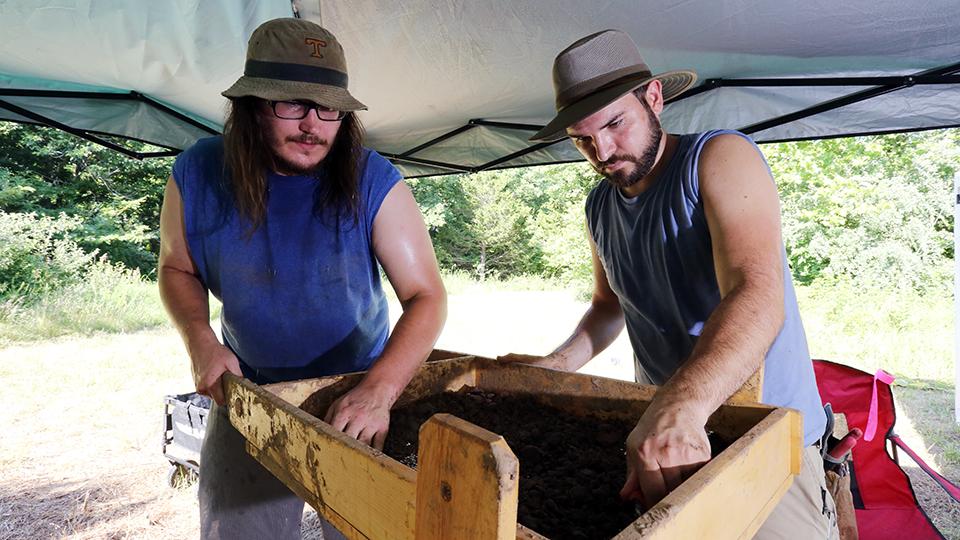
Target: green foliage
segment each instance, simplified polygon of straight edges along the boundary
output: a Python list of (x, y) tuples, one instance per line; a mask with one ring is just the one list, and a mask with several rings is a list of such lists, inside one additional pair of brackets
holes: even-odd
[(522, 251), (530, 209), (513, 195), (513, 176), (496, 173), (481, 173), (476, 175), (411, 180), (412, 189), (419, 199), (437, 247), (438, 259), (444, 267), (472, 270), (481, 281), (490, 276), (522, 272), (527, 262)]
[(542, 167), (534, 177), (539, 181), (536, 185), (540, 199), (532, 233), (532, 241), (541, 251), (543, 272), (546, 276), (581, 282), (592, 280), (591, 256), (587, 236), (584, 203), (589, 191), (600, 181), (597, 175), (586, 163), (561, 166)]
[(56, 217), (37, 215), (33, 213), (9, 213), (0, 211), (0, 300), (18, 297), (33, 298), (79, 280), (85, 268), (94, 260), (95, 252), (84, 252), (67, 233), (82, 226), (81, 220), (61, 214)]
[[(0, 122), (0, 210), (10, 213), (33, 213), (39, 216), (57, 217), (62, 214), (79, 220), (79, 226), (69, 226), (69, 235), (85, 252), (105, 255), (112, 261), (148, 274), (154, 271), (159, 242), (157, 234), (163, 189), (171, 167), (171, 159), (135, 160), (109, 149), (79, 139), (72, 135), (54, 129)], [(146, 145), (131, 143), (137, 149), (146, 149)]]
[[(953, 259), (952, 183), (960, 162), (960, 131), (945, 131), (767, 145), (763, 146), (781, 193), (784, 240), (792, 270), (799, 284), (849, 282), (863, 288), (906, 288), (922, 293), (948, 287)], [(163, 190), (172, 162), (168, 159), (135, 160), (55, 130), (0, 122), (0, 207), (4, 245), (0, 249), (0, 296), (35, 295), (64, 286), (81, 276), (77, 266), (88, 265), (96, 255), (151, 277), (157, 261), (159, 214)], [(586, 164), (576, 164), (501, 170), (475, 174), (409, 180), (428, 227), (443, 270), (467, 272), (481, 280), (539, 275), (567, 283), (590, 282), (589, 248), (585, 240), (583, 202), (599, 178)]]
[(784, 239), (794, 275), (800, 283), (811, 283), (817, 280), (851, 280), (864, 288), (907, 288), (921, 292), (944, 288), (950, 279), (953, 254), (953, 180), (960, 157), (960, 132), (950, 130), (930, 132), (765, 145), (763, 149), (768, 158), (781, 194)]
[(598, 179), (585, 164), (500, 170), (468, 175), (414, 179), (408, 181), (423, 212), (442, 268), (448, 271), (465, 271), (473, 273), (480, 280), (527, 275), (539, 275), (566, 281), (588, 277), (590, 272), (589, 250), (585, 241), (583, 206), (586, 195)]
[[(960, 168), (960, 132), (955, 130), (765, 145), (764, 149), (780, 191), (783, 221), (783, 235), (792, 271), (799, 284), (846, 282), (873, 289), (905, 288), (923, 293), (949, 286), (953, 257), (953, 178)], [(583, 202), (599, 177), (585, 164), (505, 170), (468, 175), (410, 180), (414, 193), (423, 210), (442, 268), (472, 272), (480, 279), (530, 274), (576, 282), (590, 281), (589, 249), (585, 240)]]

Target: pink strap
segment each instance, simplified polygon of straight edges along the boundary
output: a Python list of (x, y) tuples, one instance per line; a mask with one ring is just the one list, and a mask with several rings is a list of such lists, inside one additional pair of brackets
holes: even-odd
[(878, 369), (874, 377), (871, 402), (868, 419), (864, 436), (864, 441), (872, 441), (876, 433), (878, 421), (878, 398), (877, 381), (890, 385), (896, 378), (882, 369)]

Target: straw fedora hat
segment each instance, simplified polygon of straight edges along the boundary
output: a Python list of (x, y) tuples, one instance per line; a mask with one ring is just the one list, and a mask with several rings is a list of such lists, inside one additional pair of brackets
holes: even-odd
[(557, 115), (529, 140), (554, 140), (564, 137), (566, 128), (590, 115), (635, 89), (654, 80), (660, 80), (663, 86), (663, 97), (665, 102), (677, 96), (692, 86), (696, 80), (695, 72), (688, 70), (675, 70), (654, 75), (643, 59), (634, 41), (624, 32), (617, 30), (605, 30), (580, 39), (559, 53), (555, 60), (553, 68), (553, 81), (556, 97)]
[(299, 100), (309, 100), (334, 110), (347, 111), (366, 110), (366, 106), (354, 98), (347, 90), (348, 78), (346, 60), (342, 47), (333, 34), (316, 24), (305, 20), (292, 18), (281, 18), (265, 22), (254, 31), (249, 40), (244, 73), (231, 87), (221, 94), (227, 98), (253, 96), (272, 101)]

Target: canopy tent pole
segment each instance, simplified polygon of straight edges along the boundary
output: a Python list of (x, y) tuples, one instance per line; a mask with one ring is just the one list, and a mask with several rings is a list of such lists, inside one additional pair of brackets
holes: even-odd
[(97, 136), (84, 130), (76, 129), (15, 105), (4, 100), (0, 99), (0, 108), (13, 112), (31, 120), (40, 125), (56, 128), (112, 150), (116, 151), (129, 157), (138, 159), (142, 159), (146, 157), (167, 157), (176, 155), (180, 151), (173, 149), (163, 152), (140, 153), (129, 149), (110, 141)]
[(953, 290), (954, 300), (954, 353), (955, 375), (955, 421), (960, 425), (960, 260), (957, 255), (960, 250), (960, 228), (958, 224), (960, 220), (960, 170), (954, 176), (955, 209), (954, 214), (954, 286)]

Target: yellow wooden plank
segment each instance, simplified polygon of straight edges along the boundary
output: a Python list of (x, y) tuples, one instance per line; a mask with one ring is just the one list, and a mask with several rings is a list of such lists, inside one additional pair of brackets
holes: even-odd
[(747, 404), (758, 403), (762, 401), (763, 378), (764, 370), (763, 364), (761, 364), (757, 371), (747, 379), (747, 380), (727, 401), (727, 403), (736, 404)]
[(501, 392), (525, 393), (543, 395), (614, 397), (634, 400), (651, 401), (656, 391), (656, 386), (642, 385), (620, 380), (555, 370), (520, 363), (500, 362), (490, 359), (476, 357), (475, 361), (477, 370), (477, 386), (487, 390)]
[(516, 540), (550, 540), (545, 537), (526, 527), (519, 523), (518, 522), (517, 527)]
[(286, 481), (294, 483), (301, 496), (312, 506), (327, 513), (335, 513), (353, 528), (345, 532), (356, 535), (350, 538), (391, 539), (413, 539), (415, 518), (416, 476), (414, 471), (364, 444), (360, 443), (250, 382), (233, 376), (225, 376), (225, 385), (231, 422), (248, 441), (255, 458), (267, 456), (272, 469), (285, 471)]
[(519, 462), (502, 437), (449, 414), (436, 414), (421, 426), (419, 437), (417, 493), (416, 536), (417, 540), (505, 540), (516, 538), (518, 533), (517, 522)]
[[(512, 518), (502, 509), (476, 511), (483, 503), (461, 506), (449, 516), (436, 518), (439, 529), (418, 518), (416, 473), (372, 449), (340, 433), (293, 406), (318, 389), (317, 399), (331, 401), (358, 382), (364, 374), (348, 375), (261, 387), (228, 376), (227, 388), (232, 420), (248, 440), (250, 453), (351, 538), (407, 538), (453, 526), (459, 533), (440, 537), (461, 538), (460, 532), (473, 530), (494, 531), (493, 535), (482, 533), (481, 538), (543, 538), (516, 522), (515, 489)], [(720, 407), (707, 425), (728, 439), (739, 438), (734, 444), (622, 533), (618, 538), (677, 538), (688, 537), (739, 538), (757, 529), (787, 488), (801, 465), (801, 417), (792, 411), (754, 404)], [(552, 405), (577, 413), (602, 411), (612, 417), (638, 418), (656, 391), (655, 387), (474, 357), (465, 357), (426, 363), (400, 400), (407, 401), (468, 385), (485, 390), (508, 393), (529, 393)], [(459, 467), (468, 472), (452, 476), (451, 497), (464, 485), (490, 490), (489, 469), (483, 468), (481, 459), (475, 470)], [(457, 448), (464, 447), (466, 428), (450, 430), (458, 439)], [(499, 486), (493, 499), (504, 500)], [(450, 458), (459, 460), (470, 453), (460, 453)], [(751, 500), (742, 500), (743, 493), (750, 493)], [(466, 476), (480, 480), (463, 482)], [(479, 516), (496, 515), (495, 520)], [(744, 501), (731, 506), (731, 500)]]
[[(416, 399), (425, 395), (427, 391), (438, 391), (431, 385), (424, 387), (423, 382), (435, 382), (442, 379), (446, 381), (447, 386), (454, 386), (453, 390), (464, 384), (475, 384), (473, 365), (471, 361), (475, 357), (461, 353), (437, 349), (433, 351), (427, 360), (428, 364), (423, 366), (411, 386), (406, 389), (402, 400)], [(299, 406), (309, 397), (317, 391), (325, 389), (337, 397), (359, 383), (366, 372), (358, 372), (318, 378), (299, 380), (265, 385), (261, 386), (289, 403)]]
[(795, 475), (791, 475), (785, 478), (772, 497), (767, 501), (757, 514), (752, 522), (744, 530), (738, 540), (747, 540), (753, 537), (776, 507), (792, 485), (795, 479)]
[[(323, 389), (334, 387), (339, 389), (339, 393), (345, 392), (348, 388), (343, 388), (343, 386), (353, 387), (362, 377), (359, 373), (326, 377), (300, 380), (264, 385), (260, 386), (266, 390), (291, 404), (298, 406), (311, 395)], [(344, 381), (348, 381), (345, 385)]]
[(368, 540), (368, 537), (358, 530), (350, 523), (330, 507), (320, 501), (285, 469), (280, 463), (284, 460), (277, 455), (283, 451), (278, 449), (266, 449), (262, 450), (255, 447), (248, 442), (246, 446), (247, 452), (252, 456), (304, 501), (314, 500), (311, 505), (317, 512), (341, 531), (347, 538)]

